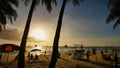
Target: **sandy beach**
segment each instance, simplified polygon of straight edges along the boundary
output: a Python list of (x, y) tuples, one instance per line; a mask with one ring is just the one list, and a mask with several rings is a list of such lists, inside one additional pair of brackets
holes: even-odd
[[(61, 55), (57, 62), (56, 67), (57, 68), (115, 68), (115, 62), (113, 61), (102, 60), (101, 55), (100, 53), (95, 54), (97, 55), (92, 55), (90, 56), (90, 60), (77, 60), (73, 59), (67, 54), (61, 54)], [(26, 64), (25, 62), (25, 68), (48, 68), (51, 57), (51, 55), (45, 55), (47, 56), (43, 55), (40, 55), (39, 57), (39, 61), (34, 62), (34, 63), (30, 61), (29, 62), (27, 57), (25, 57), (26, 61), (25, 59)], [(13, 57), (9, 57), (9, 62), (12, 61), (12, 62), (6, 65), (4, 65), (6, 66), (2, 68), (18, 68), (17, 67), (17, 61), (13, 62), (12, 59), (13, 61)], [(119, 63), (118, 66), (120, 67)], [(0, 67), (1, 68), (3, 67)]]

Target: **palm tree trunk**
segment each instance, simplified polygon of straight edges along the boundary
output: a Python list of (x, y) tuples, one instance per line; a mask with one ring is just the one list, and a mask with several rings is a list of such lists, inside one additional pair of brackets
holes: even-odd
[(65, 8), (67, 0), (63, 0), (62, 6), (60, 12), (58, 22), (56, 31), (53, 44), (53, 48), (51, 60), (49, 66), (49, 68), (55, 68), (56, 62), (57, 62), (58, 54), (58, 47), (60, 34), (62, 25), (62, 21)]
[(35, 7), (36, 1), (37, 0), (33, 0), (31, 6), (28, 17), (26, 23), (26, 24), (23, 35), (22, 40), (20, 46), (18, 58), (18, 64), (17, 68), (25, 68), (25, 57), (24, 59), (25, 55), (25, 52), (27, 39), (28, 35), (31, 22), (33, 11)]

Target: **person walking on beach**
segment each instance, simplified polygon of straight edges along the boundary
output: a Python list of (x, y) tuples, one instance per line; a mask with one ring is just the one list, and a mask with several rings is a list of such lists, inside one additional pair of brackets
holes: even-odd
[(33, 54), (31, 54), (29, 60), (33, 60)]
[(116, 52), (115, 54), (115, 58), (114, 56), (115, 62), (115, 68), (118, 68), (118, 64), (117, 66), (118, 62), (118, 56), (117, 58), (118, 54)]
[(44, 53), (45, 53), (46, 56), (46, 49)]
[(92, 48), (92, 54), (95, 55), (96, 53), (96, 48)]
[(16, 55), (14, 59), (14, 62), (18, 60), (18, 55)]
[(88, 48), (87, 54), (87, 58), (89, 61), (90, 51)]
[(33, 54), (28, 53), (28, 63), (33, 63), (34, 62), (33, 55)]
[(38, 55), (36, 54), (33, 60), (33, 62), (35, 62), (39, 60)]
[(102, 49), (101, 52), (102, 59), (104, 59), (104, 53)]
[(28, 59), (30, 59), (30, 51), (28, 54)]
[(38, 57), (37, 53), (35, 56), (35, 60), (39, 60)]
[(114, 57), (115, 53), (115, 49), (112, 49), (112, 54)]

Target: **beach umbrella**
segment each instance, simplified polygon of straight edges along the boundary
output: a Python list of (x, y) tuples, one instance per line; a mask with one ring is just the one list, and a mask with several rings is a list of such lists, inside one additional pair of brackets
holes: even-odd
[(42, 50), (40, 49), (32, 49), (31, 52), (40, 51)]
[(18, 46), (14, 44), (3, 44), (1, 45), (0, 46), (0, 52), (3, 53), (7, 53), (8, 55), (7, 54), (7, 58), (6, 62), (8, 62), (9, 53), (14, 51), (15, 50), (19, 50), (19, 46)]
[(0, 52), (5, 52), (3, 53), (7, 52), (11, 52), (15, 50), (19, 50), (19, 46), (14, 44), (3, 44), (1, 45), (0, 46)]
[(37, 55), (35, 54), (39, 55), (40, 55), (40, 54), (42, 50), (37, 48), (38, 49), (34, 49), (30, 50), (30, 53), (33, 55)]

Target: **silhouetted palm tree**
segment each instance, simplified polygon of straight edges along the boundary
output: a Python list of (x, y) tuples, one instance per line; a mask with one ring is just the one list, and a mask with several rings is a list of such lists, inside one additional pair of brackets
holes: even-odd
[(115, 21), (115, 25), (114, 23), (113, 28), (114, 30), (120, 23), (120, 0), (109, 0), (108, 7), (108, 8), (110, 11), (110, 13), (108, 17), (107, 18), (106, 23), (109, 23)]
[(17, 16), (16, 10), (14, 9), (12, 5), (16, 6), (17, 8), (18, 6), (18, 1), (16, 0), (0, 0), (0, 31), (2, 31), (2, 27), (3, 25), (5, 30), (5, 26), (7, 22), (7, 20), (10, 20), (12, 24), (12, 22), (13, 19), (16, 20)]
[[(25, 57), (24, 59), (25, 54), (26, 44), (29, 31), (32, 17), (33, 13), (34, 10), (36, 5), (41, 1), (39, 0), (32, 0), (32, 2), (28, 16), (26, 23), (26, 24), (23, 34), (22, 40), (20, 46), (19, 53), (18, 64), (17, 68), (25, 68)], [(44, 3), (46, 7), (49, 12), (50, 12), (52, 8), (51, 5), (52, 2), (55, 2), (55, 0), (41, 0), (43, 5)], [(31, 1), (29, 0), (25, 0), (25, 4), (29, 3)]]
[(60, 34), (62, 25), (62, 21), (64, 13), (65, 7), (68, 1), (73, 1), (73, 5), (76, 6), (80, 4), (83, 0), (63, 0), (62, 6), (60, 12), (58, 20), (58, 22), (56, 31), (53, 44), (53, 48), (51, 60), (49, 66), (49, 68), (55, 68), (56, 63), (57, 61), (58, 56), (59, 57), (58, 47)]

